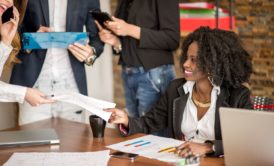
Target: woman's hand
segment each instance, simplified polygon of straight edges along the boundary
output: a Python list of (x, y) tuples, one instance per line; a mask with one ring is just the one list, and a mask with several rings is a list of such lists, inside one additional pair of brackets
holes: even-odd
[(212, 148), (212, 144), (206, 143), (198, 143), (186, 141), (186, 142), (176, 148), (177, 149), (176, 152), (179, 156), (183, 157), (187, 157), (187, 156), (192, 154), (195, 155), (206, 155), (204, 154), (209, 153), (213, 151)]
[(119, 19), (113, 16), (112, 19), (114, 21), (107, 21), (105, 25), (110, 30), (115, 34), (118, 36), (128, 36), (132, 37), (136, 39), (140, 39), (141, 28), (137, 26), (132, 24), (128, 24), (128, 23), (121, 19)]
[(3, 25), (1, 21), (0, 23), (0, 27), (1, 41), (8, 45), (11, 45), (11, 43), (17, 31), (19, 20), (19, 13), (17, 9), (15, 8), (17, 7), (13, 7), (13, 12), (14, 18), (11, 18), (10, 21), (9, 21), (5, 23)]
[(54, 101), (53, 99), (47, 98), (47, 96), (45, 94), (38, 90), (33, 88), (27, 88), (27, 91), (25, 96), (25, 100), (32, 106), (38, 106), (42, 104), (53, 103)]
[(111, 116), (109, 120), (109, 123), (119, 124), (123, 124), (126, 127), (128, 127), (128, 116), (126, 112), (122, 110), (114, 108), (110, 109), (105, 109), (105, 111), (110, 112), (112, 112)]
[(121, 43), (120, 44), (120, 39), (110, 31), (104, 28), (95, 20), (95, 22), (99, 31), (99, 34), (98, 32), (101, 41), (112, 46), (116, 48), (118, 48)]

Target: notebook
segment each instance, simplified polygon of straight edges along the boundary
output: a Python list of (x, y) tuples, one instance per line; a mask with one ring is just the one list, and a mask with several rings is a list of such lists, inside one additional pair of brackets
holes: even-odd
[(222, 135), (223, 141), (224, 152), (225, 166), (253, 166), (258, 165), (263, 166), (274, 165), (274, 112), (269, 112), (249, 110), (228, 108), (220, 108), (220, 115)]
[(7, 146), (21, 146), (34, 145), (53, 144), (58, 144), (61, 142), (60, 141), (54, 129), (30, 129), (28, 130), (8, 131), (4, 131), (0, 132), (0, 147)]

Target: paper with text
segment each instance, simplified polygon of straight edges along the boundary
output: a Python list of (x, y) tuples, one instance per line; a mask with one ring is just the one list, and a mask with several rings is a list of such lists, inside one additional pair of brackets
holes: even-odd
[(130, 140), (107, 146), (107, 147), (112, 149), (130, 153), (135, 153), (148, 158), (155, 159), (168, 162), (177, 162), (181, 160), (182, 160), (182, 158), (177, 156), (177, 155), (172, 152), (165, 151), (161, 152), (158, 152), (163, 149), (171, 147), (177, 147), (177, 146), (182, 144), (184, 142), (182, 141), (170, 138), (161, 137), (152, 135), (148, 135), (146, 136), (145, 136)]
[(111, 112), (107, 112), (102, 110), (108, 108), (113, 108), (117, 105), (114, 103), (113, 103), (97, 99), (87, 96), (74, 92), (67, 91), (64, 91), (60, 92), (55, 92), (53, 97), (51, 98), (57, 101), (60, 101), (65, 102), (79, 106), (96, 115), (108, 122), (109, 119), (111, 115)]
[(109, 154), (110, 150), (104, 150), (106, 151), (88, 152), (56, 152), (46, 152), (48, 153), (41, 152), (19, 153), (14, 153), (10, 158), (4, 165), (5, 166), (107, 166), (108, 161), (110, 157)]

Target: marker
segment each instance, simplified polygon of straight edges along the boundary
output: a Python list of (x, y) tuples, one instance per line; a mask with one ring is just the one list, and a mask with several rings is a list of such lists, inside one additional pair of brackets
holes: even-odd
[(137, 145), (133, 146), (135, 147), (138, 147), (146, 145), (152, 143), (150, 142), (145, 142), (145, 143)]
[(125, 145), (123, 146), (128, 146), (133, 145), (144, 141), (142, 140), (138, 140), (140, 141), (136, 141)]

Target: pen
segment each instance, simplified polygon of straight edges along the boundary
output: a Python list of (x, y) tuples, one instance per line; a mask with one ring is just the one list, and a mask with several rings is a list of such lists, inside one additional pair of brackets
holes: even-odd
[(144, 141), (142, 140), (138, 140), (140, 141), (136, 141), (125, 145), (123, 146), (128, 146), (133, 145)]
[(137, 147), (138, 147), (152, 143), (150, 142), (145, 142), (145, 143), (137, 145), (134, 146)]

